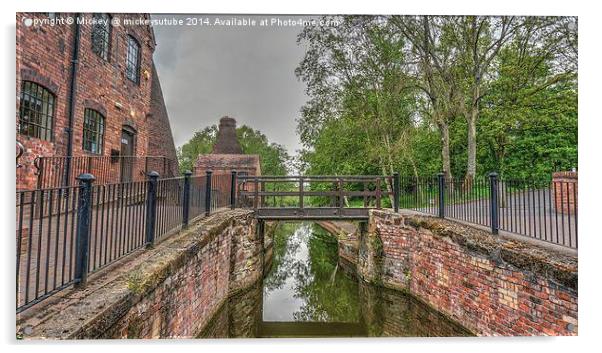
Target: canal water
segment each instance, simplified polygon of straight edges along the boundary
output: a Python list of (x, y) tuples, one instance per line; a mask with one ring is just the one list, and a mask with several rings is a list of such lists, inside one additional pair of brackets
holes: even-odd
[(394, 337), (465, 336), (471, 334), (463, 328), (434, 311), (412, 297), (399, 292), (365, 284), (339, 265), (337, 241), (335, 237), (314, 223), (285, 223), (278, 226), (274, 236), (272, 263), (262, 282), (245, 292), (230, 298), (200, 337), (212, 338), (263, 337), (371, 337), (390, 336)]

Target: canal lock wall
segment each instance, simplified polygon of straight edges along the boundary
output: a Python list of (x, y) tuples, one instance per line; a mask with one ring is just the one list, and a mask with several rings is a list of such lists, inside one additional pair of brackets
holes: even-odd
[[(577, 259), (575, 255), (566, 254), (519, 240), (493, 236), (484, 231), (439, 218), (372, 209), (368, 225), (355, 232), (329, 221), (333, 229), (322, 223), (323, 227), (332, 232), (338, 228), (339, 256), (363, 281), (410, 294), (438, 312), (477, 335), (577, 335)], [(213, 214), (149, 249), (142, 250), (117, 263), (109, 270), (91, 276), (84, 290), (69, 289), (46, 305), (18, 318), (16, 331), (24, 338), (194, 338), (205, 330), (232, 296), (242, 295), (259, 281), (270, 264), (273, 225), (258, 223), (250, 210), (227, 210)], [(377, 315), (387, 321), (375, 326), (388, 330), (396, 325), (397, 315)], [(217, 338), (223, 334), (208, 334)]]
[(386, 210), (371, 210), (370, 219), (366, 230), (358, 235), (357, 275), (366, 282), (406, 292), (477, 335), (521, 336), (542, 335), (577, 335), (578, 300), (577, 281), (577, 255), (555, 250), (529, 242), (493, 236), (485, 231), (438, 218), (413, 214), (396, 213)]
[(229, 297), (245, 291), (259, 281), (270, 262), (272, 247), (271, 235), (274, 225), (258, 223), (250, 210), (227, 210), (211, 215), (150, 249), (143, 250), (121, 262), (105, 274), (96, 278), (91, 277), (87, 287), (82, 290), (70, 289), (53, 303), (17, 319), (17, 331), (23, 338), (44, 339), (134, 338), (194, 338), (201, 332), (227, 302)]

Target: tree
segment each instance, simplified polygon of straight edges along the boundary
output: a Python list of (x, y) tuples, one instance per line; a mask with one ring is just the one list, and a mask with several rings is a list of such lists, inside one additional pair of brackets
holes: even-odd
[(524, 38), (516, 38), (514, 42), (500, 52), (496, 78), (491, 82), (488, 95), (483, 99), (483, 110), (478, 130), (483, 147), (478, 153), (480, 162), (486, 170), (495, 170), (509, 178), (525, 178), (529, 176), (536, 179), (547, 180), (552, 172), (560, 169), (567, 170), (577, 166), (577, 88), (574, 75), (564, 72), (554, 74), (556, 70), (554, 60), (543, 60), (546, 54), (532, 50), (524, 50)]
[[(576, 167), (577, 47), (577, 19), (569, 17), (395, 16), (348, 16), (338, 19), (341, 26), (306, 28), (297, 39), (308, 44), (308, 51), (295, 73), (307, 84), (308, 100), (298, 121), (298, 130), (305, 149), (300, 160), (305, 169), (316, 173), (331, 174), (356, 172), (389, 174), (394, 171), (417, 175), (443, 170), (449, 178), (463, 175), (468, 189), (474, 177), (495, 170), (510, 176), (526, 175), (533, 166), (533, 174), (540, 178), (556, 168)], [(514, 147), (521, 144), (529, 150), (522, 153)]]
[(424, 108), (421, 115), (437, 126), (440, 133), (442, 170), (448, 178), (452, 178), (451, 166), (449, 125), (459, 113), (461, 105), (461, 95), (459, 91), (460, 87), (457, 76), (457, 55), (453, 47), (448, 44), (444, 37), (446, 33), (450, 32), (450, 18), (446, 17), (422, 16), (393, 16), (390, 21), (407, 39), (409, 45), (406, 49), (411, 62), (411, 71), (415, 79), (415, 86), (424, 97)]
[[(281, 145), (274, 143), (270, 143), (264, 134), (245, 125), (242, 125), (236, 130), (239, 143), (240, 143), (244, 154), (259, 154), (261, 168), (263, 175), (287, 175), (290, 158), (285, 148)], [(195, 162), (199, 155), (211, 153), (217, 134), (217, 126), (213, 125), (195, 133), (192, 138), (178, 149), (178, 158), (180, 167), (180, 171), (192, 170)]]
[(353, 136), (358, 139), (353, 144), (364, 146), (360, 149), (366, 152), (365, 157), (377, 165), (380, 173), (391, 174), (396, 168), (395, 156), (399, 155), (415, 165), (411, 153), (405, 153), (404, 147), (408, 145), (409, 131), (413, 123), (412, 106), (415, 101), (411, 87), (404, 78), (403, 38), (391, 28), (383, 18), (368, 16), (348, 16), (339, 19), (341, 25), (334, 27), (307, 27), (299, 36), (299, 42), (306, 41), (309, 49), (296, 71), (297, 75), (307, 84), (307, 93), (310, 99), (302, 110), (302, 115), (298, 122), (298, 131), (305, 146), (310, 149), (317, 143), (325, 144), (324, 138), (319, 142), (319, 135), (334, 124), (340, 127), (335, 121), (345, 119), (354, 126)]
[(200, 131), (197, 131), (189, 141), (177, 149), (177, 155), (179, 163), (180, 172), (192, 171), (195, 163), (199, 155), (211, 153), (216, 137), (218, 128), (215, 124), (211, 126), (207, 127)]

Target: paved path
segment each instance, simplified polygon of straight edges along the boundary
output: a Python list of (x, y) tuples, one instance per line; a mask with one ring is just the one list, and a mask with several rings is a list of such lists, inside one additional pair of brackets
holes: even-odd
[[(508, 232), (543, 240), (577, 249), (578, 217), (571, 209), (572, 214), (557, 212), (554, 206), (554, 200), (551, 196), (550, 189), (542, 189), (511, 193), (507, 193), (500, 197), (499, 224), (500, 229)], [(448, 197), (445, 210), (446, 218), (455, 219), (490, 227), (491, 223), (490, 214), (490, 198), (484, 198), (477, 200), (462, 202)], [(435, 206), (413, 209), (421, 212), (433, 214), (438, 214), (438, 208)]]

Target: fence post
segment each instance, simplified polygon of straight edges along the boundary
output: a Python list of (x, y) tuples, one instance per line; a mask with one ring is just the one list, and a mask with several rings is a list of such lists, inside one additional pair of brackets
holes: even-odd
[(183, 197), (182, 222), (182, 227), (183, 229), (187, 228), (189, 221), (190, 198), (190, 178), (193, 172), (189, 171), (185, 171), (184, 174)]
[(444, 198), (445, 192), (445, 174), (443, 173), (438, 173), (438, 188), (439, 210), (439, 217), (441, 218), (445, 218), (445, 196)]
[(259, 198), (259, 188), (258, 179), (256, 176), (254, 179), (254, 210), (257, 211)]
[[(45, 176), (44, 175), (44, 164), (45, 158), (36, 157), (34, 160), (34, 167), (36, 167), (37, 171), (37, 189), (42, 189), (43, 187), (42, 182)], [(54, 188), (55, 185), (50, 186)], [(37, 164), (36, 161), (40, 161)]]
[(95, 178), (92, 174), (85, 173), (78, 176), (79, 184), (79, 193), (78, 202), (76, 240), (76, 248), (74, 276), (76, 289), (85, 287), (87, 281), (89, 253), (88, 246), (90, 236), (91, 222), (92, 184)]
[(337, 205), (339, 209), (339, 214), (342, 215), (344, 206), (344, 202), (343, 185), (343, 181), (340, 177), (338, 178), (337, 179), (337, 185), (338, 199), (337, 197), (338, 202)]
[(234, 210), (236, 206), (236, 196), (237, 176), (237, 172), (232, 170), (231, 175), (231, 188), (230, 199), (231, 209)]
[(398, 172), (393, 173), (393, 204), (394, 212), (399, 212), (400, 190), (400, 177)]
[(301, 177), (299, 179), (299, 207), (301, 210), (301, 212), (303, 212), (304, 206), (304, 179), (305, 178)]
[(497, 235), (499, 232), (499, 215), (498, 192), (498, 174), (494, 172), (489, 174), (490, 186), (490, 206), (491, 228), (492, 234)]
[(205, 203), (205, 215), (209, 217), (211, 210), (211, 206), (212, 178), (212, 171), (207, 169), (206, 174), (206, 182)]
[(159, 177), (159, 173), (155, 171), (148, 172), (149, 181), (148, 179), (147, 195), (146, 216), (146, 232), (145, 236), (146, 243), (146, 247), (152, 247), (154, 244), (155, 233), (156, 213), (157, 187), (157, 180)]

